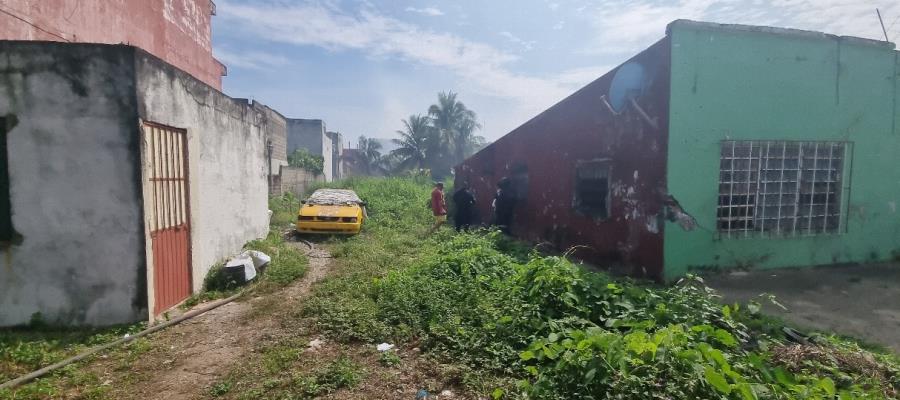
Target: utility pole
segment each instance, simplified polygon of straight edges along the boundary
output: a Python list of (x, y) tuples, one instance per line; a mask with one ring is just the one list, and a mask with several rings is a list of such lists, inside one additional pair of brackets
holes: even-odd
[(876, 12), (884, 35), (885, 39), (886, 42), (890, 42), (890, 40), (886, 31), (882, 17), (878, 8), (876, 8)]

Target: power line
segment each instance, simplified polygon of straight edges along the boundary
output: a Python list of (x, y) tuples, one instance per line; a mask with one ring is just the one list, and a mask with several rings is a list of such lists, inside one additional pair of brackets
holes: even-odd
[(26, 23), (43, 32), (61, 39), (67, 42), (71, 42), (70, 40), (58, 34), (49, 31), (23, 18), (5, 10), (0, 7), (0, 12), (1, 12), (21, 21)]

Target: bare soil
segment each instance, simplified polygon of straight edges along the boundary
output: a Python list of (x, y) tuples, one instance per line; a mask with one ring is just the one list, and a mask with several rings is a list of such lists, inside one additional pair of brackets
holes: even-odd
[[(111, 386), (110, 397), (118, 399), (154, 399), (177, 400), (204, 398), (211, 385), (232, 370), (234, 364), (239, 363), (262, 342), (279, 335), (281, 325), (274, 315), (259, 315), (258, 310), (265, 309), (268, 303), (280, 303), (286, 306), (299, 304), (308, 295), (313, 284), (327, 276), (330, 262), (330, 257), (327, 251), (317, 248), (310, 253), (308, 270), (302, 279), (285, 288), (270, 294), (245, 300), (240, 299), (150, 336), (151, 350), (143, 354), (130, 366), (121, 366), (111, 361), (107, 362), (101, 361), (92, 366), (98, 373), (103, 384)], [(293, 244), (306, 250), (302, 243)], [(194, 307), (205, 307), (208, 302)]]

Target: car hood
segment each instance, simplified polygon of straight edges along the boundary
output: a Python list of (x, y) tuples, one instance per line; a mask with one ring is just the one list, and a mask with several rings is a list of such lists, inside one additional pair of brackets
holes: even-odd
[(359, 213), (359, 206), (355, 205), (304, 205), (300, 211), (300, 215), (309, 216), (348, 217), (356, 217)]

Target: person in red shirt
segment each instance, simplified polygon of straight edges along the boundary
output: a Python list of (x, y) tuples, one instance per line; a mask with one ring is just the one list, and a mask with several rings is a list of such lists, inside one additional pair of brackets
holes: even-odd
[(444, 224), (447, 222), (447, 212), (445, 199), (443, 190), (444, 186), (442, 182), (436, 182), (433, 190), (431, 194), (431, 207), (435, 221), (431, 229), (429, 230), (428, 235), (432, 234)]

